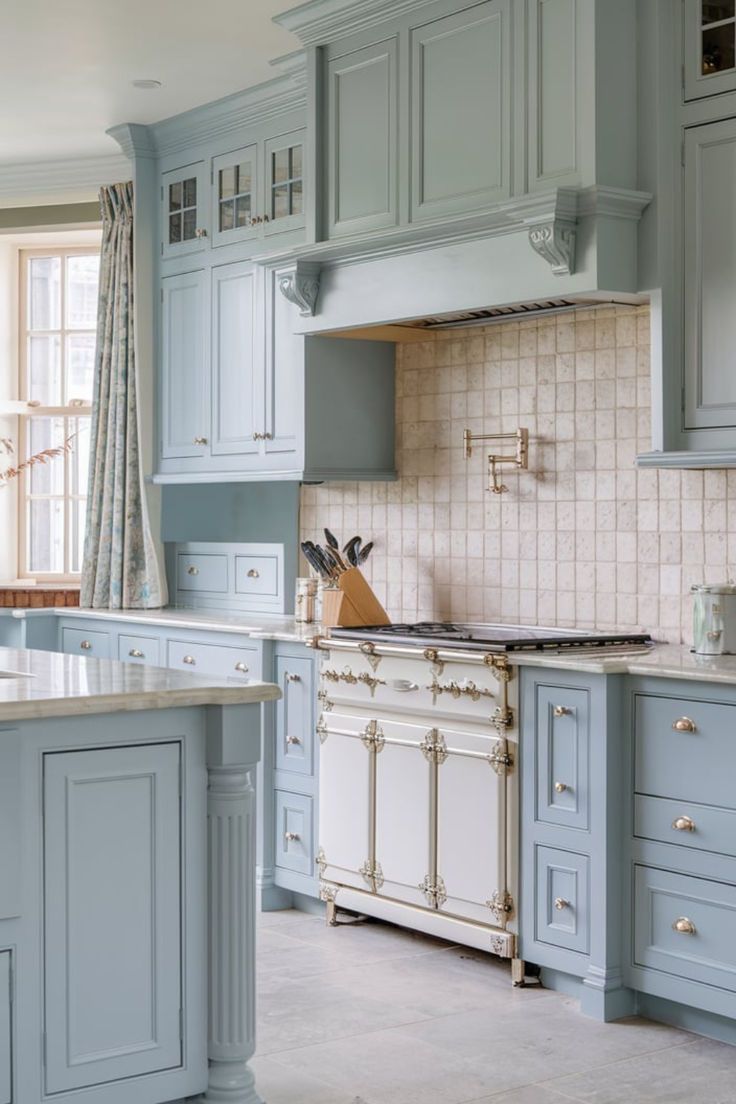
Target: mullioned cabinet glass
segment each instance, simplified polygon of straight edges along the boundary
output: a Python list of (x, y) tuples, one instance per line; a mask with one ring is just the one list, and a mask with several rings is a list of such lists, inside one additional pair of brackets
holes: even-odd
[(304, 190), (303, 186), (304, 132), (299, 130), (213, 158), (211, 177), (212, 194), (213, 246), (220, 246), (292, 230), (304, 226)]
[(162, 176), (161, 196), (162, 214), (162, 256), (167, 259), (202, 251), (206, 246), (209, 233), (206, 173), (205, 162), (201, 161), (184, 167), (166, 172)]
[(684, 40), (685, 100), (693, 100), (736, 90), (736, 0), (686, 0), (684, 12)]

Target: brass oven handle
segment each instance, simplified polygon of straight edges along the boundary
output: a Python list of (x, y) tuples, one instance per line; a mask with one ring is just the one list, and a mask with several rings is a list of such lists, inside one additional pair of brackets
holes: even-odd
[(242, 673), (247, 673), (249, 669), (247, 665), (242, 661), (240, 661), (235, 664), (235, 670)]
[(672, 823), (672, 829), (680, 831), (688, 831), (693, 832), (696, 828), (694, 821), (689, 816), (683, 815), (676, 818)]
[(697, 731), (697, 727), (694, 721), (688, 717), (683, 716), (674, 721), (672, 725), (673, 730), (680, 732), (694, 733)]
[(673, 930), (679, 933), (692, 935), (696, 933), (696, 928), (693, 922), (688, 918), (684, 917), (680, 917), (673, 922), (672, 926)]
[(570, 902), (563, 898), (557, 897), (554, 902), (554, 906), (556, 910), (561, 911), (569, 907)]
[(145, 658), (144, 653), (140, 650), (136, 648), (132, 648), (129, 652), (129, 656), (133, 658)]
[(196, 665), (196, 661), (194, 657), (190, 655), (185, 655), (182, 660), (183, 663), (189, 665)]

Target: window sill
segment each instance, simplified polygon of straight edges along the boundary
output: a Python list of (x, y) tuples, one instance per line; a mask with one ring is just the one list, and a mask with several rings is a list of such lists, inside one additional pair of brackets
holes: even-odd
[(34, 584), (13, 583), (11, 584), (0, 584), (0, 608), (36, 608), (59, 607), (78, 607), (80, 602), (80, 595), (79, 586), (74, 584)]

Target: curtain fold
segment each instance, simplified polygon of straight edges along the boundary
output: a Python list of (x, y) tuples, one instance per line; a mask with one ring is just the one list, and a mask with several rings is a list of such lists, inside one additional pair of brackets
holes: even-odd
[(132, 609), (160, 608), (168, 598), (149, 524), (140, 460), (134, 335), (133, 184), (129, 182), (103, 187), (100, 192), (103, 227), (98, 310), (94, 392), (91, 425), (89, 485), (80, 605), (87, 608)]

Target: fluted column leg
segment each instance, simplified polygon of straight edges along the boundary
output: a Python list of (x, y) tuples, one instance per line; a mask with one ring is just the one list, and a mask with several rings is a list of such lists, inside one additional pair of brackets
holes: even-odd
[(246, 713), (256, 707), (246, 706), (221, 710), (225, 722), (208, 742), (208, 840), (209, 1008), (209, 1083), (203, 1099), (212, 1104), (263, 1104), (255, 1089), (254, 1076), (247, 1063), (255, 1050), (255, 875), (256, 841), (254, 780), (260, 742), (259, 713)]

